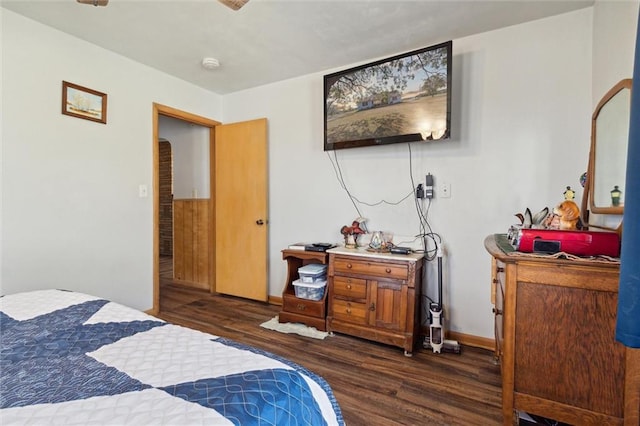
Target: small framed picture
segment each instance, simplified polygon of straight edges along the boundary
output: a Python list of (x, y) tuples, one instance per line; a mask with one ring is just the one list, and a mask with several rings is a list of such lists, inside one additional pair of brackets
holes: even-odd
[(107, 94), (75, 84), (66, 81), (62, 81), (62, 114), (106, 124), (107, 118)]

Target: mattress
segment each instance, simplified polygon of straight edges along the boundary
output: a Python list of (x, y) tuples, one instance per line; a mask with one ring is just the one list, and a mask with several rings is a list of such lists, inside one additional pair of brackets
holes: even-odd
[(282, 357), (220, 337), (168, 323), (128, 307), (87, 294), (58, 290), (44, 290), (3, 296), (0, 300), (0, 424), (22, 424), (197, 425), (344, 425), (339, 406), (328, 383), (320, 376)]

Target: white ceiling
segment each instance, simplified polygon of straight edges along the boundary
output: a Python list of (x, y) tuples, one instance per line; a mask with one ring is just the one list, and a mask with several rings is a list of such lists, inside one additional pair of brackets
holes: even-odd
[[(0, 0), (2, 7), (40, 22), (217, 93), (224, 94), (311, 73), (334, 70), (486, 31), (592, 6), (594, 0), (503, 0), (495, 1), (473, 0), (394, 0), (252, 0), (239, 11), (234, 11), (215, 0), (111, 0), (106, 8), (80, 4), (73, 0)], [(214, 71), (204, 70), (200, 64), (203, 57), (215, 57), (222, 65)]]

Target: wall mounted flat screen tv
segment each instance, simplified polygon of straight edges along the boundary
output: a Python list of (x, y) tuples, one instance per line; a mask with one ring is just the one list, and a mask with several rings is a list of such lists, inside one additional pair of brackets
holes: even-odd
[(445, 140), (450, 138), (451, 106), (452, 41), (409, 52), (324, 76), (324, 151), (331, 150), (417, 141)]

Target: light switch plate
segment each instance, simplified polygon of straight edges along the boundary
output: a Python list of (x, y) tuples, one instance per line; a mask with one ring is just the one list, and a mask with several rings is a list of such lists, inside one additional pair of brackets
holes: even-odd
[(142, 184), (140, 185), (139, 186), (139, 197), (142, 198), (146, 198), (148, 195), (148, 190), (147, 185), (143, 184)]
[(450, 198), (451, 196), (451, 185), (448, 183), (442, 183), (440, 186), (440, 198)]

